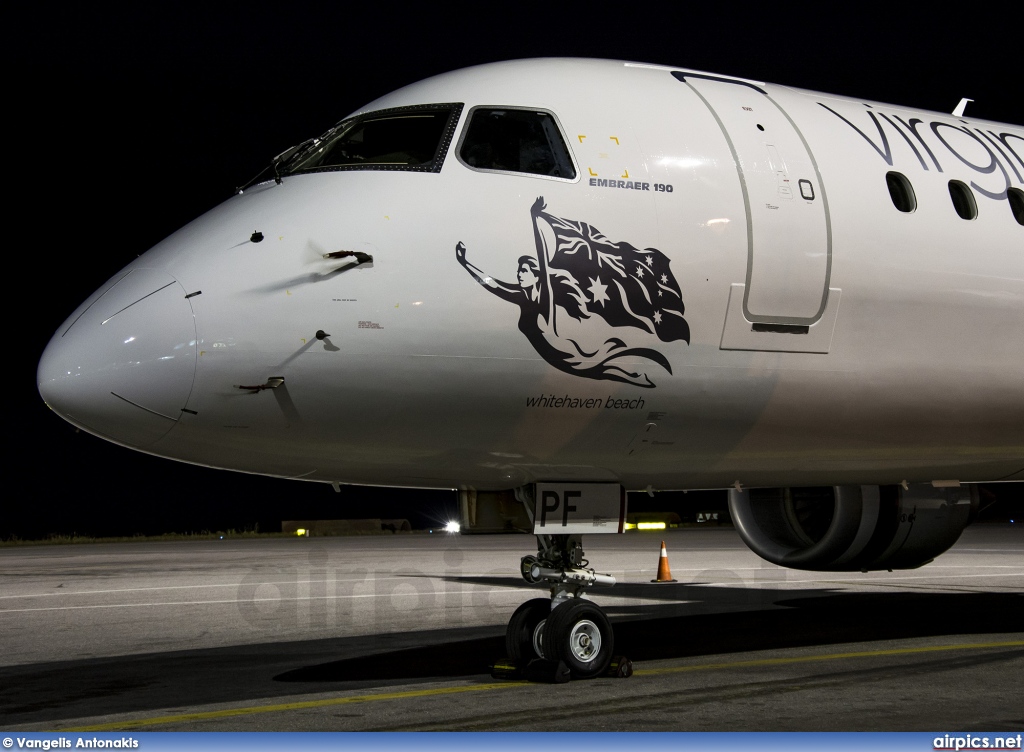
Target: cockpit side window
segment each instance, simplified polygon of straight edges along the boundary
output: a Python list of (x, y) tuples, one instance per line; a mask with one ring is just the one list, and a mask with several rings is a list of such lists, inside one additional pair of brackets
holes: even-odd
[(545, 111), (504, 107), (476, 107), (471, 111), (458, 153), (461, 162), (474, 169), (522, 173), (574, 180), (576, 173), (571, 157), (553, 114)]
[(342, 122), (317, 139), (303, 145), (279, 167), (280, 174), (288, 174), (344, 170), (391, 170), (433, 172), (440, 171), (462, 109), (462, 104), (441, 104), (389, 109), (365, 114)]

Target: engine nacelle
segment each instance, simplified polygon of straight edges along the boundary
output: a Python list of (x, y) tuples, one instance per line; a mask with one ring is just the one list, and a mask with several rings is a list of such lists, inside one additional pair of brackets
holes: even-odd
[(972, 519), (978, 505), (978, 487), (934, 488), (929, 485), (915, 485), (906, 490), (899, 486), (837, 486), (833, 487), (732, 490), (729, 496), (730, 513), (739, 534), (748, 547), (768, 561), (785, 567), (816, 571), (864, 571), (886, 569), (913, 569), (928, 563), (951, 547)]

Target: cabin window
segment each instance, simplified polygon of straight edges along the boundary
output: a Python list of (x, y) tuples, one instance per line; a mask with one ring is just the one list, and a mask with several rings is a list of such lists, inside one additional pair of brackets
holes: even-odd
[(1018, 224), (1024, 226), (1024, 192), (1016, 188), (1011, 188), (1007, 190), (1008, 200), (1014, 218)]
[(913, 188), (909, 181), (903, 174), (896, 172), (888, 172), (886, 176), (886, 181), (889, 193), (894, 206), (900, 211), (906, 213), (911, 213), (915, 211), (917, 207), (916, 198)]
[(576, 173), (570, 154), (553, 114), (543, 111), (502, 107), (477, 107), (472, 110), (459, 149), (459, 156), (462, 162), (473, 169), (521, 173), (574, 180)]
[(283, 158), (278, 166), (279, 174), (287, 174), (342, 170), (392, 170), (434, 172), (440, 171), (462, 108), (462, 104), (442, 104), (389, 109), (365, 114), (342, 122), (320, 137), (300, 146), (294, 153)]
[(968, 186), (959, 181), (954, 180), (949, 182), (949, 191), (954, 208), (957, 214), (963, 219), (968, 220), (972, 220), (976, 218), (978, 214), (977, 206), (973, 195)]

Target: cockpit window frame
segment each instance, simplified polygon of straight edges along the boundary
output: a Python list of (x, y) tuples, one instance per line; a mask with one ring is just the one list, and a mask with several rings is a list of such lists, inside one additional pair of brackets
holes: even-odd
[(348, 129), (363, 120), (427, 111), (449, 110), (448, 120), (433, 159), (430, 163), (417, 165), (374, 163), (343, 165), (327, 165), (295, 170), (288, 169), (286, 162), (281, 168), (281, 176), (305, 175), (332, 172), (365, 171), (395, 171), (406, 172), (439, 173), (443, 167), (464, 107), (464, 103), (449, 102), (440, 103), (402, 106), (363, 112), (341, 121), (312, 142), (308, 148), (301, 149), (288, 158), (288, 162), (298, 161), (314, 147), (330, 138), (340, 129)]
[[(470, 108), (463, 119), (460, 136), (455, 149), (455, 156), (459, 163), (471, 171), (490, 174), (518, 176), (549, 180), (565, 183), (577, 183), (582, 179), (580, 167), (569, 141), (566, 137), (566, 130), (562, 125), (556, 113), (547, 108), (500, 104), (479, 104)], [(550, 116), (564, 145), (575, 174), (572, 178), (509, 170), (503, 170), (477, 167), (469, 164), (462, 158), (462, 151), (474, 114), (478, 110), (511, 110), (541, 113)]]

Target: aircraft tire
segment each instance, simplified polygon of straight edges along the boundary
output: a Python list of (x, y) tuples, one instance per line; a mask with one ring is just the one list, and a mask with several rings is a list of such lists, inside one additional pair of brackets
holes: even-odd
[(506, 632), (506, 651), (512, 662), (525, 664), (535, 658), (542, 657), (538, 651), (539, 643), (535, 647), (536, 630), (543, 625), (551, 612), (551, 600), (546, 598), (540, 598), (527, 601), (520, 605), (513, 614), (508, 624)]
[(614, 639), (612, 625), (602, 610), (592, 602), (575, 598), (561, 604), (551, 612), (543, 631), (543, 654), (550, 660), (561, 660), (567, 665), (573, 678), (582, 679), (604, 675), (613, 657)]

